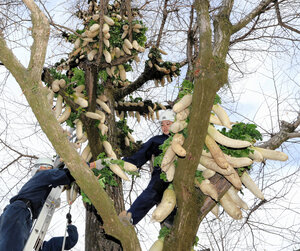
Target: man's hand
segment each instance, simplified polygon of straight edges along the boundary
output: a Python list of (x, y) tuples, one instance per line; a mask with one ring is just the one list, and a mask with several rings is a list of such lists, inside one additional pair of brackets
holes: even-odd
[(128, 212), (125, 210), (123, 211), (118, 215), (119, 219), (123, 224), (123, 225), (127, 226), (132, 225), (132, 216), (131, 212)]
[(100, 159), (91, 163), (90, 164), (90, 169), (92, 169), (96, 168), (97, 170), (101, 170), (106, 167), (106, 166), (102, 164), (103, 160), (105, 163), (106, 161), (111, 159), (108, 158), (106, 159)]

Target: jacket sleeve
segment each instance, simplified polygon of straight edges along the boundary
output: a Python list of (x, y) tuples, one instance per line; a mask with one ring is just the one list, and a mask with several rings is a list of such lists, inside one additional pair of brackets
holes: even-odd
[(33, 182), (37, 182), (40, 185), (51, 185), (55, 187), (55, 186), (64, 185), (69, 185), (74, 179), (71, 175), (68, 169), (53, 169), (49, 170), (46, 170), (38, 172), (32, 179), (33, 179)]
[[(78, 234), (76, 226), (72, 225), (68, 225), (68, 227), (67, 231), (69, 236), (67, 237), (66, 237), (64, 250), (69, 250), (74, 247), (77, 243), (78, 239)], [(44, 241), (41, 251), (54, 251), (61, 250), (62, 248), (64, 237), (53, 237), (48, 241)]]
[(76, 226), (70, 224), (67, 228), (68, 236), (66, 239), (65, 248), (65, 250), (68, 250), (72, 248), (77, 244), (78, 240), (78, 232)]
[(153, 138), (151, 138), (145, 143), (141, 146), (141, 147), (136, 153), (129, 157), (124, 157), (123, 160), (131, 163), (135, 165), (139, 168), (140, 168), (149, 160), (150, 160), (153, 153)]

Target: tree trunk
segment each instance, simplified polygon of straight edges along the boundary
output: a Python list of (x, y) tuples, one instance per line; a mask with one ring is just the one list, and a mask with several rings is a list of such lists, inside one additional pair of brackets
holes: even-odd
[[(85, 242), (85, 250), (88, 251), (109, 250), (112, 251), (119, 251), (123, 250), (119, 241), (111, 236), (106, 234), (103, 228), (103, 222), (101, 218), (97, 213), (96, 209), (91, 205), (87, 204), (86, 209), (86, 219)], [(121, 181), (118, 177), (119, 187), (107, 187), (106, 191), (112, 199), (114, 203), (117, 213), (121, 212), (124, 208), (123, 197), (123, 191)]]
[[(123, 250), (120, 241), (106, 234), (103, 228), (103, 222), (101, 218), (97, 213), (96, 209), (91, 205), (86, 205), (86, 219), (85, 242), (85, 250), (90, 251), (107, 250), (116, 251)], [(116, 209), (118, 213), (124, 208), (123, 199), (123, 193), (121, 183), (119, 179), (119, 187), (108, 187), (107, 191), (114, 202)]]

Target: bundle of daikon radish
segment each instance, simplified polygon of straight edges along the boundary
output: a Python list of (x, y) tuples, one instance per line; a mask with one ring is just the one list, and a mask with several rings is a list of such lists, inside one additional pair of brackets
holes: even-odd
[[(236, 168), (246, 167), (250, 166), (254, 161), (259, 162), (268, 159), (283, 161), (287, 161), (288, 157), (285, 153), (253, 146), (251, 142), (243, 140), (233, 139), (226, 136), (219, 132), (212, 124), (223, 126), (232, 130), (232, 125), (226, 112), (219, 104), (214, 104), (212, 110), (213, 114), (211, 114), (210, 123), (205, 140), (205, 145), (208, 151), (203, 150), (197, 169), (202, 172), (202, 180), (195, 178), (195, 186), (199, 188), (202, 192), (221, 204), (225, 211), (233, 218), (238, 220), (242, 218), (242, 213), (241, 208), (247, 210), (248, 208), (247, 204), (239, 197), (238, 192), (242, 188), (242, 184), (247, 188), (258, 198), (263, 200), (264, 196), (258, 187), (250, 177), (247, 171), (244, 171), (240, 177)], [(166, 178), (170, 183), (173, 179), (175, 171), (175, 162), (178, 157), (183, 158), (186, 156), (186, 150), (182, 147), (185, 138), (182, 132), (187, 126), (186, 120), (190, 111), (189, 107), (192, 102), (192, 94), (186, 94), (173, 106), (173, 110), (176, 114), (176, 121), (171, 125), (170, 130), (174, 134), (171, 142), (165, 153), (161, 162), (161, 168), (166, 174)], [(176, 203), (176, 197), (174, 191), (171, 192), (167, 189), (159, 206), (153, 211), (152, 220), (161, 222), (171, 213)], [(232, 185), (230, 189), (220, 198), (216, 188), (209, 180), (216, 172), (225, 177)], [(233, 149), (240, 149), (249, 148), (249, 157), (233, 157), (226, 154), (221, 150), (220, 145)], [(211, 211), (218, 217), (217, 206)], [(167, 206), (172, 205), (173, 207)]]

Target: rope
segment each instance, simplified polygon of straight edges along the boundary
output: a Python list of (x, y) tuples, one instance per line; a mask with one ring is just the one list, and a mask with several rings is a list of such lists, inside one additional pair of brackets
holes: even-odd
[(64, 251), (66, 238), (67, 228), (70, 223), (71, 225), (72, 220), (71, 222), (71, 213), (70, 215), (71, 207), (71, 203), (69, 206), (69, 211), (66, 215), (67, 220), (66, 225), (64, 237), (61, 251)]

